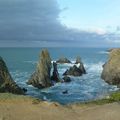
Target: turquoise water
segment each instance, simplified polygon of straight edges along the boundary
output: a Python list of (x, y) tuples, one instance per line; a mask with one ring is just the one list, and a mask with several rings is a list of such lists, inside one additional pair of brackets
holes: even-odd
[[(27, 88), (28, 90), (26, 94), (32, 96), (46, 100), (51, 101), (56, 101), (62, 104), (65, 104), (75, 102), (82, 102), (101, 98), (113, 91), (117, 90), (117, 86), (111, 86), (104, 82), (100, 77), (102, 70), (102, 66), (105, 62), (107, 59), (108, 53), (105, 51), (108, 49), (102, 48), (48, 48), (51, 55), (53, 61), (57, 60), (59, 57), (64, 56), (71, 60), (74, 64), (75, 58), (80, 55), (85, 66), (87, 73), (87, 74), (80, 77), (71, 77), (72, 81), (73, 82), (67, 83), (58, 83), (54, 86), (53, 87), (41, 90), (38, 89), (27, 85), (26, 82), (28, 80), (35, 69), (39, 54), (42, 48), (0, 48), (0, 56), (2, 56), (6, 62), (12, 76), (19, 86)], [(73, 66), (73, 64), (66, 64), (62, 65), (58, 65), (58, 70), (61, 77), (65, 70), (71, 66)], [(62, 92), (66, 90), (68, 90), (68, 94), (63, 94)]]

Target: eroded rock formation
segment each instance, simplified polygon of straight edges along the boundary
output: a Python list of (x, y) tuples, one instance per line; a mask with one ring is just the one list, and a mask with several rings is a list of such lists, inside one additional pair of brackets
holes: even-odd
[(55, 62), (53, 62), (53, 74), (52, 72), (51, 80), (55, 81), (56, 82), (60, 82), (61, 80), (59, 76), (59, 74), (57, 68), (57, 63)]
[(6, 65), (6, 64), (2, 58), (1, 56), (0, 58), (0, 92), (8, 92), (16, 94), (24, 94), (25, 93), (25, 89), (20, 88), (15, 82), (11, 76)]
[(51, 58), (49, 54), (48, 50), (45, 49), (41, 51), (40, 58), (39, 62), (37, 63), (37, 67), (35, 72), (33, 74), (30, 79), (27, 83), (27, 84), (32, 85), (35, 87), (40, 88), (38, 89), (49, 87), (52, 85), (50, 74), (51, 72), (51, 66), (52, 68), (51, 62)]
[(112, 85), (120, 85), (120, 49), (113, 49), (109, 54), (109, 58), (107, 62), (103, 65), (103, 70), (101, 76), (102, 80), (103, 79), (108, 83)]

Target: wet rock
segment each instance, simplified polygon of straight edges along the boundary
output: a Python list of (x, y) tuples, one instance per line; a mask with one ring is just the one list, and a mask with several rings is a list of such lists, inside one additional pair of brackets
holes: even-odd
[(15, 82), (11, 76), (6, 65), (6, 64), (2, 58), (1, 56), (0, 58), (0, 92), (9, 92), (15, 94), (24, 94), (25, 93), (24, 89), (20, 88)]
[(82, 62), (81, 61), (79, 68), (82, 72), (82, 74), (86, 74), (86, 71), (84, 66)]
[(38, 61), (36, 70), (32, 75), (30, 79), (27, 83), (27, 84), (32, 85), (35, 87), (39, 88), (40, 89), (52, 86), (52, 83), (50, 75), (51, 71), (51, 66), (52, 68), (51, 63), (51, 58), (49, 54), (48, 50), (45, 49), (41, 51), (39, 63)]
[(64, 76), (63, 78), (63, 82), (71, 82), (71, 78), (67, 76)]
[(51, 80), (55, 81), (56, 82), (60, 82), (61, 80), (59, 76), (59, 74), (57, 68), (57, 63), (55, 62), (53, 62), (53, 74), (52, 72)]
[(68, 94), (68, 90), (66, 90), (61, 93), (65, 94)]
[(82, 71), (75, 65), (72, 67), (69, 68), (71, 69), (67, 69), (65, 73), (62, 75), (66, 75), (77, 76), (81, 76), (82, 75)]
[(71, 61), (64, 57), (60, 58), (60, 59), (55, 62), (57, 63), (63, 64), (66, 63), (71, 63)]
[(101, 78), (105, 80), (105, 82), (107, 82), (109, 84), (114, 85), (118, 85), (119, 87), (120, 83), (120, 49), (112, 49), (112, 50), (109, 54), (109, 58), (107, 62), (103, 65), (103, 70), (101, 76)]

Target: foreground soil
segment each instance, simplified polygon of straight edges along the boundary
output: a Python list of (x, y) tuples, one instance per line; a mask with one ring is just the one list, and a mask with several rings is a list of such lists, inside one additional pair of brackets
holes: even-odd
[(37, 100), (29, 97), (11, 95), (7, 94), (0, 94), (0, 120), (120, 120), (120, 104), (118, 103), (113, 103), (101, 105), (89, 104), (81, 105), (77, 104), (66, 106), (59, 105), (58, 103), (51, 103), (40, 101)]

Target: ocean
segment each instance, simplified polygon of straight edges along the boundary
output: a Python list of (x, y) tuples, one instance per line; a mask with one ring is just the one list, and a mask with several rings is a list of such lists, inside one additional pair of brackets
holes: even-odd
[[(72, 81), (69, 83), (58, 83), (53, 86), (49, 88), (40, 90), (31, 86), (26, 84), (31, 75), (35, 70), (37, 61), (38, 61), (40, 52), (43, 48), (0, 48), (0, 56), (2, 56), (6, 63), (13, 78), (19, 86), (24, 87), (28, 90), (26, 94), (29, 96), (31, 96), (45, 100), (53, 102), (53, 101), (58, 102), (62, 104), (66, 104), (80, 102), (84, 102), (103, 98), (104, 97), (112, 92), (117, 90), (118, 88), (115, 86), (109, 85), (106, 83), (101, 79), (102, 65), (106, 62), (108, 57), (108, 53), (106, 48), (48, 48), (49, 51), (52, 59), (54, 61), (58, 59), (63, 56), (64, 56), (71, 60), (73, 64), (68, 64), (58, 65), (58, 70), (61, 77), (64, 72), (65, 72), (67, 68), (74, 65), (75, 60), (77, 56), (81, 57), (85, 67), (85, 68), (87, 72), (88, 73), (80, 77), (71, 77)], [(63, 90), (64, 91), (67, 90), (69, 94), (63, 94)]]

